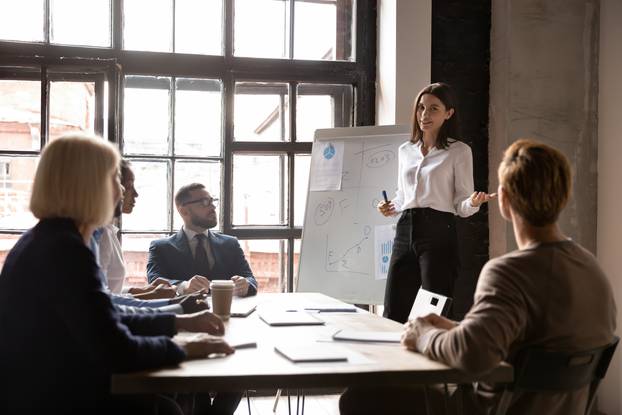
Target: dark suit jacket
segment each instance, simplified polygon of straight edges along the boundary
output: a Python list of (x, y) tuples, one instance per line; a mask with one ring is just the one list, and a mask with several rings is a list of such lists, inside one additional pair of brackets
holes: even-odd
[(178, 364), (186, 354), (166, 336), (174, 335), (174, 315), (167, 314), (118, 316), (97, 275), (98, 268), (92, 253), (86, 245), (73, 222), (67, 219), (46, 219), (24, 234), (8, 255), (0, 277), (0, 385), (0, 413), (29, 413), (39, 409), (43, 413), (72, 412), (78, 408), (103, 410), (110, 401), (110, 379), (112, 373), (140, 370)]
[(257, 291), (257, 282), (253, 275), (249, 265), (245, 258), (239, 243), (235, 237), (209, 231), (209, 245), (216, 263), (209, 271), (196, 269), (190, 247), (185, 232), (181, 230), (168, 238), (153, 241), (150, 246), (147, 268), (147, 275), (150, 282), (158, 278), (165, 278), (175, 284), (191, 279), (195, 275), (202, 275), (207, 277), (211, 280), (222, 280), (229, 279), (235, 275), (245, 277), (249, 283), (248, 295), (255, 295)]

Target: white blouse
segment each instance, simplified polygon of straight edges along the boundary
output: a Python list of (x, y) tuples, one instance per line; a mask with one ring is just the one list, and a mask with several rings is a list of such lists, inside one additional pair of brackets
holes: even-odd
[(106, 278), (108, 287), (112, 293), (118, 294), (122, 292), (126, 271), (121, 246), (117, 236), (118, 228), (112, 224), (108, 224), (103, 227), (103, 231), (99, 243), (99, 263), (101, 270)]
[(392, 202), (398, 212), (411, 208), (430, 208), (440, 211), (453, 213), (462, 217), (467, 217), (477, 212), (480, 207), (473, 207), (470, 202), (470, 197), (474, 191), (472, 151), (466, 143), (449, 139), (449, 148), (439, 150), (435, 147), (429, 150), (428, 154), (424, 156), (421, 151), (422, 141), (416, 143), (406, 142), (399, 147), (398, 162), (399, 166), (398, 187), (396, 194)]

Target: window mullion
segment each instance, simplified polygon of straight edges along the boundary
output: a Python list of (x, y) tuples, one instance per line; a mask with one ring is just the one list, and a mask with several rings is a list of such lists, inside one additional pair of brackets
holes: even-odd
[(228, 73), (224, 76), (223, 83), (223, 132), (224, 136), (223, 145), (223, 171), (224, 171), (222, 183), (221, 198), (223, 217), (222, 229), (224, 233), (228, 233), (232, 230), (233, 200), (233, 144), (234, 138), (233, 125), (235, 82), (232, 74)]
[(47, 141), (49, 122), (49, 96), (50, 86), (48, 76), (48, 70), (47, 65), (41, 65), (41, 97), (40, 95), (41, 102), (40, 141), (40, 145), (41, 151), (45, 145)]
[(294, 58), (294, 36), (295, 14), (295, 0), (289, 0), (289, 16), (290, 14), (289, 23), (289, 45), (288, 56), (290, 60)]

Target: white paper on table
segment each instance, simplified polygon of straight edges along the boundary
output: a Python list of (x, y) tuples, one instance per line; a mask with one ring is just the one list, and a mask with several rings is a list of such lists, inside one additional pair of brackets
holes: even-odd
[(392, 252), (394, 238), (395, 238), (395, 224), (390, 224), (388, 225), (380, 225), (375, 227), (374, 236), (374, 242), (375, 252), (374, 256), (375, 274), (375, 279), (377, 280), (386, 279), (388, 274), (389, 265)]
[(344, 141), (316, 141), (313, 146), (312, 155), (310, 191), (317, 191), (340, 190), (341, 188), (344, 153)]

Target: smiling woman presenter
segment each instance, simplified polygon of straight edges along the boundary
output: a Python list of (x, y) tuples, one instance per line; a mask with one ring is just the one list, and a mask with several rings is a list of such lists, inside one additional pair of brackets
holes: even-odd
[(453, 286), (458, 272), (458, 253), (455, 215), (467, 217), (477, 212), (480, 206), (496, 195), (474, 191), (472, 154), (469, 146), (458, 140), (458, 117), (455, 98), (448, 84), (434, 83), (424, 88), (415, 99), (411, 140), (401, 145), (399, 151), (398, 188), (394, 200), (380, 202), (377, 209), (385, 216), (401, 215), (397, 224), (384, 301), (384, 316), (402, 323), (406, 321), (419, 287), (446, 296), (453, 297)]

